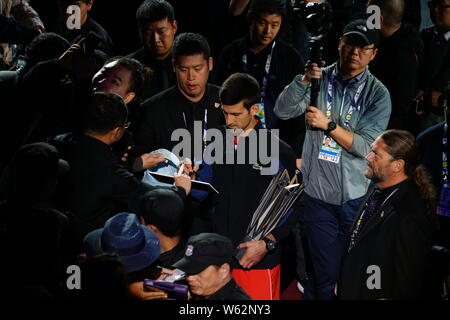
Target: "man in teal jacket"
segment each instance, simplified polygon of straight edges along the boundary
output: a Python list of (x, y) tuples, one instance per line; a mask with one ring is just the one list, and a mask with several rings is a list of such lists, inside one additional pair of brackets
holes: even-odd
[[(342, 254), (344, 238), (348, 233), (363, 195), (367, 192), (368, 182), (364, 176), (366, 166), (365, 157), (370, 151), (371, 144), (380, 133), (386, 129), (391, 111), (391, 102), (389, 93), (385, 86), (369, 72), (367, 66), (377, 53), (378, 35), (377, 30), (368, 28), (365, 20), (356, 20), (345, 26), (339, 45), (339, 61), (332, 65), (322, 69), (315, 63), (309, 63), (303, 75), (298, 75), (291, 84), (286, 87), (277, 100), (274, 112), (280, 119), (288, 119), (299, 116), (306, 111), (307, 131), (304, 144), (302, 170), (306, 187), (303, 202), (304, 219), (313, 269), (310, 280), (305, 286), (305, 299), (332, 299), (334, 285), (338, 277), (339, 267)], [(311, 86), (311, 79), (320, 79), (320, 90), (316, 107), (310, 106)]]

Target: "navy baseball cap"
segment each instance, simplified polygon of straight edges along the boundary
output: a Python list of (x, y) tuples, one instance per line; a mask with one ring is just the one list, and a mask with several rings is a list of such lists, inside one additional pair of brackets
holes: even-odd
[(211, 265), (219, 266), (225, 263), (229, 263), (231, 264), (233, 256), (233, 247), (231, 241), (227, 238), (221, 235), (214, 233), (202, 233), (191, 237), (190, 237), (187, 244), (184, 257), (174, 264), (173, 267), (177, 268), (183, 271), (187, 274), (198, 274)]

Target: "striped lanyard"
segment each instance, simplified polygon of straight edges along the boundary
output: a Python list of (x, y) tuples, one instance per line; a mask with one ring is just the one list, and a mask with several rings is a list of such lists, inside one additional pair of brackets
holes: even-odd
[[(358, 219), (355, 226), (350, 238), (350, 242), (348, 250), (348, 252), (353, 248), (357, 240), (363, 226), (363, 224), (364, 218), (366, 223), (372, 217), (375, 212), (376, 207), (370, 208), (370, 201), (376, 192), (381, 192), (375, 190), (371, 196), (368, 200), (365, 205), (365, 208)], [(378, 208), (381, 208), (395, 192), (397, 192), (399, 188), (397, 188), (391, 192), (381, 204)], [(369, 213), (370, 210), (370, 217), (365, 217), (366, 213)]]
[[(267, 58), (264, 71), (264, 75), (262, 80), (261, 93), (261, 101), (262, 103), (266, 94), (266, 93), (269, 77), (271, 62), (273, 55), (273, 51), (277, 41), (273, 41), (273, 42), (270, 53)], [(242, 57), (243, 69), (245, 73), (248, 73), (248, 60), (247, 55), (245, 52)]]
[[(328, 82), (327, 95), (327, 104), (326, 117), (331, 120), (332, 112), (331, 113), (332, 108), (333, 98), (333, 89), (335, 81), (336, 75), (336, 68), (332, 73)], [(355, 109), (357, 109), (357, 105), (358, 101), (367, 81), (364, 81), (358, 88), (356, 93), (351, 102), (351, 106), (348, 110), (347, 114), (345, 117), (344, 122), (345, 126), (349, 127), (350, 120)], [(344, 96), (342, 97), (342, 101), (340, 109), (340, 116), (342, 116), (342, 112), (345, 98), (345, 92), (346, 88), (344, 88)]]

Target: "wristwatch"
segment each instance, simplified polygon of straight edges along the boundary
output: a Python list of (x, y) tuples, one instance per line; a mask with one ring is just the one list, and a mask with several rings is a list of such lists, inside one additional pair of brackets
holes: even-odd
[(269, 252), (274, 250), (276, 246), (276, 243), (270, 239), (266, 237), (262, 239), (265, 243), (266, 244), (266, 248)]
[(335, 130), (337, 125), (336, 124), (334, 121), (332, 121), (328, 123), (328, 127), (325, 131), (325, 134), (328, 135), (334, 130)]

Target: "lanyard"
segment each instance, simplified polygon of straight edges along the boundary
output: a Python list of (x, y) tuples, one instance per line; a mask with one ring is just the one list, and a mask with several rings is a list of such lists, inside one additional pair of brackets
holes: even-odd
[(207, 108), (206, 106), (204, 113), (203, 129), (203, 138), (204, 146), (208, 145), (207, 144), (207, 142), (206, 137), (208, 128), (207, 117), (208, 111), (207, 113)]
[[(273, 41), (273, 42), (270, 53), (267, 57), (267, 58), (265, 66), (261, 89), (261, 100), (263, 103), (263, 100), (266, 94), (267, 86), (268, 82), (271, 63), (274, 48), (276, 44), (276, 41)], [(243, 67), (244, 72), (248, 74), (248, 62), (247, 55), (245, 52), (242, 57)]]
[(448, 184), (448, 158), (447, 150), (448, 142), (448, 125), (446, 122), (444, 125), (444, 130), (442, 142), (443, 142), (442, 162), (442, 170), (443, 182), (444, 184)]
[[(336, 71), (335, 69), (332, 73), (328, 82), (327, 93), (327, 104), (326, 117), (331, 120), (331, 112), (333, 100), (333, 89), (335, 81)], [(351, 106), (348, 110), (347, 114), (344, 119), (344, 123), (348, 128), (352, 115), (352, 114), (357, 107), (357, 103), (362, 92), (366, 84), (365, 80), (358, 88), (355, 95), (351, 101)], [(344, 94), (342, 98), (342, 102), (340, 110), (340, 116), (342, 116), (342, 110), (345, 98), (345, 92), (346, 88), (344, 88)]]
[[(360, 230), (362, 226), (361, 224), (365, 213), (366, 213), (367, 205), (368, 202), (365, 203), (366, 207), (361, 214), (351, 235), (350, 240), (348, 251), (349, 252), (354, 246), (361, 230)], [(398, 191), (398, 188), (397, 188), (391, 192), (381, 204), (378, 208), (378, 209), (383, 207), (383, 206), (387, 201), (394, 193)]]
[[(207, 145), (207, 141), (206, 139), (208, 127), (208, 113), (207, 108), (206, 106), (204, 113), (204, 117), (202, 123), (203, 142), (205, 147)], [(183, 114), (183, 120), (186, 128), (188, 128), (188, 126), (185, 113), (183, 111), (182, 116)]]

